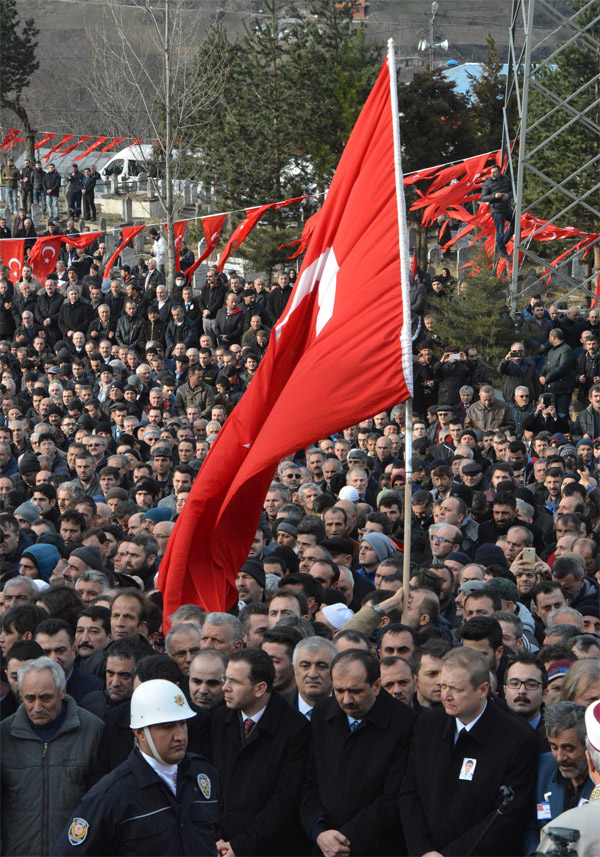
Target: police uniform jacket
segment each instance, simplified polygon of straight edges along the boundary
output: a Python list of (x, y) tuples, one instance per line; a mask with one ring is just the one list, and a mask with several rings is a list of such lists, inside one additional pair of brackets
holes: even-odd
[[(488, 701), (484, 713), (468, 733), (463, 730), (455, 744), (456, 719), (440, 711), (425, 711), (417, 720), (407, 772), (399, 796), (400, 814), (409, 855), (420, 855), (430, 851), (438, 851), (445, 855), (466, 855), (474, 845), (496, 812), (496, 804), (502, 784), (514, 790), (514, 798), (505, 814), (495, 818), (491, 827), (477, 846), (475, 852), (480, 857), (491, 855), (514, 855), (522, 853), (522, 842), (533, 800), (537, 763), (537, 740), (532, 729)], [(475, 761), (472, 779), (459, 779), (466, 758)]]
[(240, 714), (225, 707), (213, 710), (211, 728), (211, 760), (219, 773), (221, 784), (220, 824), (222, 837), (229, 842), (237, 857), (248, 855), (273, 855), (306, 854), (306, 844), (303, 840), (298, 820), (298, 808), (305, 771), (309, 737), (308, 722), (304, 716), (290, 707), (280, 695), (273, 693), (262, 716), (248, 736), (244, 739)]
[(306, 833), (314, 839), (322, 831), (332, 829), (340, 830), (351, 842), (351, 855), (403, 854), (397, 803), (397, 796), (406, 768), (416, 713), (381, 689), (372, 707), (356, 730), (351, 732), (347, 717), (333, 697), (318, 703), (313, 710), (311, 720), (311, 750), (301, 809), (301, 817)]
[(188, 753), (179, 765), (175, 795), (135, 748), (126, 761), (102, 779), (84, 797), (70, 818), (51, 851), (53, 857), (65, 855), (102, 855), (140, 857), (187, 855), (216, 855), (216, 832), (218, 791), (216, 771), (202, 758)]

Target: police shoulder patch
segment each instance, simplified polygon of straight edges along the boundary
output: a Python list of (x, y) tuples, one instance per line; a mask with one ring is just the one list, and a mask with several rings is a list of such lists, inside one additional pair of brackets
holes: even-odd
[(210, 779), (207, 775), (203, 774), (199, 774), (197, 777), (197, 782), (200, 789), (204, 797), (208, 800), (211, 794), (211, 783)]
[(69, 843), (73, 846), (81, 845), (85, 840), (87, 836), (89, 828), (89, 824), (85, 819), (79, 818), (75, 818), (68, 830), (68, 837)]

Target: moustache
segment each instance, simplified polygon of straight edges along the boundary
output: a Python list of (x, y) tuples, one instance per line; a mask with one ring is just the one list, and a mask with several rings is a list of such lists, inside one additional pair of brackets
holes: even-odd
[(528, 697), (524, 696), (520, 695), (522, 696), (517, 696), (514, 701), (517, 702), (523, 702), (528, 703), (531, 701)]

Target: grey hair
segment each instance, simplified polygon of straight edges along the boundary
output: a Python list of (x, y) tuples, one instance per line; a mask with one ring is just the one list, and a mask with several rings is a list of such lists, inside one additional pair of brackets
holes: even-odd
[(292, 663), (296, 666), (300, 652), (307, 651), (311, 654), (316, 654), (322, 649), (328, 649), (332, 656), (332, 660), (337, 655), (338, 650), (333, 642), (323, 637), (313, 636), (304, 639), (299, 642), (294, 649)]
[(269, 487), (268, 492), (278, 491), (281, 499), (285, 502), (289, 502), (290, 496), (289, 492), (285, 485), (279, 482), (273, 481)]
[(492, 618), (493, 618), (499, 621), (506, 621), (512, 625), (518, 638), (522, 637), (524, 628), (522, 620), (515, 614), (510, 611), (497, 611), (492, 614)]
[(368, 457), (364, 451), (359, 448), (351, 448), (348, 453), (347, 458), (361, 460), (366, 464)]
[(29, 595), (33, 597), (35, 595), (39, 592), (38, 588), (32, 579), (23, 575), (18, 575), (12, 578), (11, 578), (4, 584), (3, 593), (7, 593), (15, 588), (24, 584), (27, 586)]
[(206, 617), (206, 612), (200, 606), (193, 604), (184, 604), (175, 611), (170, 617), (170, 622), (172, 627), (179, 624), (191, 622), (201, 629)]
[(92, 569), (88, 567), (78, 578), (76, 582), (80, 581), (94, 583), (98, 583), (102, 584), (102, 592), (109, 590), (111, 588), (109, 580), (105, 574), (100, 571)]
[(292, 615), (284, 616), (284, 617), (277, 622), (275, 627), (290, 627), (294, 628), (300, 632), (304, 638), (315, 637), (315, 632), (312, 623), (308, 620), (304, 618)]
[(529, 388), (523, 385), (520, 385), (515, 388), (515, 394), (519, 391), (523, 391), (527, 394), (529, 394)]
[(459, 395), (462, 393), (468, 393), (472, 395), (474, 394), (474, 388), (468, 385), (464, 385), (460, 387), (459, 391)]
[(580, 631), (576, 626), (564, 623), (553, 625), (549, 623), (546, 627), (545, 632), (545, 636), (554, 635), (552, 636), (557, 636), (566, 644), (570, 638), (577, 635)]
[[(560, 614), (561, 615), (570, 616), (574, 618), (582, 630), (584, 626), (583, 616), (579, 611), (574, 608), (566, 606), (551, 611), (547, 618), (547, 625), (552, 626), (554, 623), (554, 617)], [(561, 621), (556, 625), (569, 625), (574, 624), (567, 621)]]
[(516, 502), (516, 506), (517, 510), (521, 512), (523, 516), (527, 519), (532, 519), (535, 511), (533, 506), (522, 499), (517, 497)]
[(310, 482), (308, 483), (304, 483), (299, 487), (298, 492), (298, 497), (302, 500), (307, 489), (311, 489), (316, 490), (319, 495), (323, 493), (321, 488), (315, 483)]
[(22, 683), (25, 676), (31, 672), (39, 672), (47, 668), (52, 673), (56, 690), (58, 693), (62, 693), (66, 687), (66, 679), (64, 671), (58, 664), (48, 657), (43, 656), (34, 660), (27, 661), (18, 671), (18, 683), (19, 693), (22, 698)]
[(167, 655), (171, 655), (170, 645), (173, 635), (174, 635), (181, 631), (188, 633), (190, 632), (194, 632), (200, 636), (201, 634), (201, 629), (194, 622), (184, 622), (177, 625), (169, 630), (165, 638), (165, 650)]
[(82, 488), (74, 482), (70, 481), (71, 482), (65, 482), (58, 486), (57, 490), (68, 491), (70, 494), (72, 500), (76, 503), (86, 496), (86, 495)]
[(279, 583), (280, 579), (277, 575), (270, 573), (265, 574), (265, 585), (264, 592), (265, 596), (269, 601), (277, 592), (279, 587)]
[(230, 642), (233, 643), (243, 641), (243, 629), (241, 623), (238, 618), (227, 613), (220, 612), (208, 613), (205, 619), (205, 624), (210, 624), (220, 627), (225, 626), (229, 626), (230, 630)]
[(585, 745), (587, 750), (589, 754), (593, 764), (596, 771), (600, 771), (600, 751), (595, 748), (586, 736)]
[(544, 718), (546, 733), (549, 738), (567, 729), (574, 729), (581, 744), (584, 744), (586, 738), (585, 715), (585, 707), (574, 702), (562, 701), (544, 708)]

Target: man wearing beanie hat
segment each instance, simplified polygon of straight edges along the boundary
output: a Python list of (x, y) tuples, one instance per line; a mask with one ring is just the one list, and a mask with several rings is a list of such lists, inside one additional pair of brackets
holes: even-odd
[(27, 501), (19, 505), (15, 510), (14, 515), (18, 522), (20, 527), (28, 528), (35, 522), (39, 521), (40, 516), (39, 509), (31, 502)]
[(266, 577), (262, 562), (253, 558), (248, 558), (238, 573), (235, 581), (239, 599), (238, 605), (240, 609), (251, 603), (261, 603), (264, 599), (264, 590), (266, 582)]
[[(55, 546), (48, 544), (35, 544), (23, 551), (20, 564), (20, 573), (34, 579), (38, 578), (48, 583), (54, 569), (60, 560), (60, 556), (59, 552)], [(35, 570), (30, 568), (30, 563), (35, 566)]]
[[(561, 849), (557, 841), (558, 828), (578, 832), (578, 838), (568, 843), (570, 853), (588, 857), (599, 857), (600, 853), (600, 764), (600, 700), (596, 700), (586, 709), (585, 716), (586, 740), (586, 755), (589, 777), (595, 786), (589, 796), (589, 802), (578, 806), (563, 813), (543, 827), (538, 852), (545, 853)], [(564, 833), (559, 840), (564, 841)]]
[(18, 458), (18, 469), (21, 479), (28, 488), (34, 488), (36, 483), (36, 474), (42, 469), (37, 457), (32, 451), (26, 451)]
[(76, 548), (70, 553), (64, 573), (63, 571), (66, 585), (74, 587), (77, 580), (85, 571), (90, 570), (103, 571), (101, 552), (99, 548), (95, 546), (82, 546)]
[(388, 537), (380, 533), (368, 533), (361, 539), (359, 550), (359, 559), (360, 567), (357, 569), (358, 573), (374, 582), (375, 572), (380, 563), (394, 554), (397, 549), (393, 541)]

